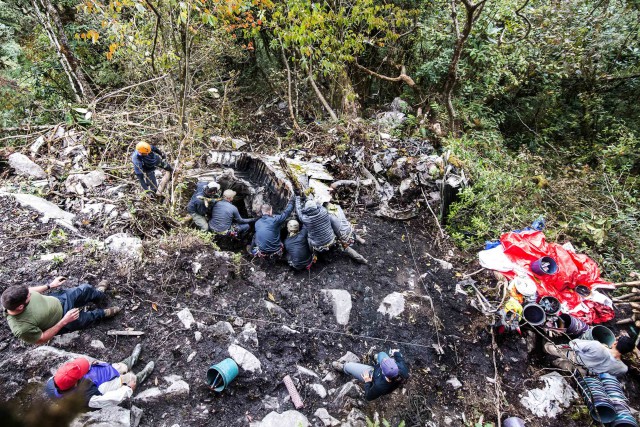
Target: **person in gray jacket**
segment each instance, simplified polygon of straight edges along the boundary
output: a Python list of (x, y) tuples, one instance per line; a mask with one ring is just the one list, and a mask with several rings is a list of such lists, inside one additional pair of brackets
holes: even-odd
[(223, 199), (217, 202), (213, 207), (211, 214), (211, 218), (209, 222), (209, 229), (216, 233), (234, 237), (246, 234), (250, 229), (250, 224), (256, 221), (256, 219), (246, 219), (241, 217), (237, 207), (232, 204), (233, 199), (237, 193), (232, 190), (228, 189), (223, 192)]
[(289, 265), (296, 270), (309, 269), (316, 259), (309, 245), (307, 229), (303, 227), (301, 229), (297, 220), (290, 220), (287, 224), (288, 237), (285, 239), (284, 244), (287, 260)]
[(278, 215), (274, 215), (272, 206), (268, 204), (263, 204), (261, 208), (262, 216), (256, 223), (254, 237), (250, 249), (250, 253), (255, 256), (263, 257), (267, 256), (272, 257), (281, 257), (283, 250), (283, 246), (280, 235), (281, 226), (289, 216), (293, 209), (293, 200), (290, 200), (284, 211)]
[(307, 230), (308, 234), (309, 243), (313, 250), (317, 252), (323, 252), (329, 250), (336, 241), (336, 239), (327, 210), (322, 206), (318, 204), (311, 198), (307, 199), (303, 206), (300, 196), (296, 196), (296, 212), (299, 219)]
[(634, 347), (634, 340), (626, 336), (622, 336), (609, 348), (598, 341), (577, 339), (571, 341), (567, 344), (562, 345), (558, 345), (548, 342), (544, 345), (544, 350), (547, 354), (558, 357), (551, 363), (555, 366), (561, 369), (572, 371), (577, 368), (585, 375), (589, 372), (597, 374), (603, 373), (607, 373), (614, 376), (620, 376), (625, 374), (629, 368), (620, 360), (622, 355), (633, 351)]
[(352, 247), (355, 241), (364, 245), (365, 241), (357, 236), (352, 224), (346, 217), (342, 208), (336, 203), (327, 202), (323, 205), (329, 214), (329, 216), (334, 233), (337, 237), (341, 245), (342, 249), (346, 254), (357, 262), (364, 264), (368, 264), (368, 261)]

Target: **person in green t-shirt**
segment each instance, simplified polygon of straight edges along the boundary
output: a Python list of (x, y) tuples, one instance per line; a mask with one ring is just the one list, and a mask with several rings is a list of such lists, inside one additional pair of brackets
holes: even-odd
[(8, 314), (7, 318), (8, 324), (13, 334), (18, 338), (28, 343), (35, 344), (42, 344), (47, 342), (56, 335), (86, 328), (97, 320), (115, 316), (121, 309), (117, 307), (80, 312), (80, 308), (92, 302), (98, 302), (104, 299), (104, 293), (108, 287), (108, 281), (103, 281), (95, 288), (88, 284), (55, 292), (50, 296), (41, 295), (47, 290), (59, 288), (66, 281), (65, 277), (60, 276), (47, 285), (32, 287), (21, 285), (8, 287), (1, 295), (1, 302)]

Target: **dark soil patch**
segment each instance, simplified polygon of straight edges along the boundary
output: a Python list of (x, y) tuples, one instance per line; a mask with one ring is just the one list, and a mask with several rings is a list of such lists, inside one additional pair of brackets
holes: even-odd
[[(144, 409), (142, 426), (177, 425), (201, 426), (210, 425), (243, 426), (268, 414), (262, 402), (265, 395), (278, 397), (282, 411), (293, 408), (281, 379), (288, 374), (296, 378), (306, 407), (301, 411), (314, 423), (313, 411), (324, 406), (337, 418), (344, 418), (351, 407), (360, 407), (372, 419), (375, 413), (396, 425), (402, 419), (410, 426), (425, 425), (430, 421), (442, 426), (446, 416), (452, 417), (452, 425), (473, 425), (481, 418), (495, 422), (494, 387), (490, 381), (494, 376), (489, 321), (467, 303), (471, 299), (455, 290), (460, 274), (453, 270), (444, 270), (424, 252), (442, 259), (450, 249), (434, 243), (427, 225), (420, 220), (405, 223), (385, 221), (360, 211), (359, 223), (366, 226), (367, 245), (356, 248), (369, 259), (369, 266), (358, 265), (336, 252), (321, 259), (311, 272), (293, 272), (282, 263), (255, 263), (245, 256), (223, 254), (188, 230), (181, 230), (168, 237), (146, 242), (144, 262), (128, 263), (87, 245), (71, 244), (74, 235), (68, 231), (66, 241), (48, 238), (55, 225), (38, 223), (38, 215), (18, 207), (14, 202), (4, 196), (0, 205), (0, 282), (4, 286), (22, 283), (33, 285), (46, 283), (58, 274), (68, 276), (70, 285), (107, 279), (112, 283), (111, 301), (124, 307), (123, 313), (82, 333), (64, 349), (114, 362), (126, 357), (137, 342), (144, 344), (140, 367), (150, 360), (156, 360), (156, 372), (137, 392), (165, 382), (161, 377), (180, 374), (191, 386), (189, 398), (148, 403), (135, 403)], [(333, 396), (322, 399), (305, 385), (320, 382), (328, 389), (340, 388), (348, 379), (340, 375), (333, 381), (320, 381), (331, 369), (330, 363), (349, 350), (366, 359), (372, 353), (400, 347), (410, 366), (411, 377), (404, 390), (365, 405), (357, 395), (336, 403)], [(503, 401), (502, 412), (527, 418), (528, 426), (581, 426), (589, 423), (582, 413), (570, 410), (559, 420), (534, 419), (518, 402), (520, 394), (532, 387), (547, 361), (530, 359), (524, 337), (502, 337), (496, 363), (508, 403)], [(214, 335), (212, 327), (220, 320), (233, 324), (239, 344), (253, 353), (262, 362), (262, 375), (241, 374), (223, 393), (213, 394), (205, 383), (208, 366), (227, 357), (231, 339)], [(21, 392), (31, 377), (49, 378), (48, 366), (37, 372), (0, 372), (4, 400), (12, 399), (23, 412), (30, 401)], [(337, 326), (330, 305), (322, 299), (320, 289), (345, 289), (351, 293), (353, 306), (348, 327)], [(376, 311), (383, 298), (393, 292), (406, 292), (405, 310), (397, 319), (389, 319)], [(11, 337), (8, 327), (0, 327), (0, 356), (6, 358), (25, 353), (28, 348)], [(188, 306), (199, 325), (186, 331), (174, 313)], [(141, 338), (108, 337), (107, 330), (129, 328), (146, 331)], [(240, 333), (247, 322), (256, 325), (258, 344), (243, 340)], [(59, 264), (37, 260), (40, 254), (61, 251), (69, 257)], [(283, 314), (271, 313), (263, 303), (270, 300), (285, 310)], [(321, 379), (298, 374), (297, 365), (313, 370)], [(446, 381), (455, 376), (464, 386), (455, 391)], [(101, 340), (107, 348), (99, 350), (90, 347), (91, 340)], [(445, 355), (438, 355), (433, 346), (439, 341)], [(95, 238), (104, 238), (97, 229), (87, 227)], [(194, 330), (202, 331), (203, 339), (196, 343)], [(434, 314), (426, 297), (433, 298)], [(482, 281), (491, 286), (488, 274)], [(202, 266), (195, 274), (194, 262)], [(286, 330), (283, 326), (297, 330), (298, 334)], [(629, 384), (630, 393), (638, 386)]]

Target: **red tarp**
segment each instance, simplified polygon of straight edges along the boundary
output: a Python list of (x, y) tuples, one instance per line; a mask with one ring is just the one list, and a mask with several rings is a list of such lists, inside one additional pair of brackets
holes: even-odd
[[(513, 262), (523, 267), (529, 271), (529, 275), (536, 283), (539, 296), (551, 295), (557, 298), (572, 310), (582, 302), (590, 308), (589, 312), (580, 311), (570, 313), (588, 323), (601, 323), (613, 319), (615, 315), (612, 309), (606, 305), (587, 300), (583, 301), (579, 295), (573, 290), (577, 285), (584, 285), (590, 289), (597, 284), (609, 285), (610, 283), (602, 279), (597, 264), (586, 255), (568, 251), (559, 244), (546, 242), (544, 233), (539, 231), (532, 230), (519, 232), (509, 232), (502, 235), (500, 239), (504, 249), (504, 254)], [(538, 276), (531, 272), (530, 265), (533, 261), (545, 256), (553, 258), (558, 266), (558, 272), (552, 275)], [(515, 272), (506, 274), (511, 277), (515, 277)]]

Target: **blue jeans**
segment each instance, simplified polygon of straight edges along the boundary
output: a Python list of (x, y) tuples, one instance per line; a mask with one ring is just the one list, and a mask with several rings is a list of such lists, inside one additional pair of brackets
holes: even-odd
[(150, 190), (155, 192), (158, 188), (157, 180), (155, 174), (155, 169), (150, 171), (145, 171), (141, 174), (136, 174), (137, 177), (144, 191), (145, 190)]
[[(362, 374), (366, 372), (373, 373), (374, 367), (364, 364), (351, 362), (347, 362), (343, 368), (344, 372), (352, 376), (356, 379), (363, 382)], [(385, 359), (389, 358), (388, 354), (384, 352), (379, 352), (376, 357), (378, 365)]]
[[(61, 302), (63, 310), (63, 316), (69, 311), (74, 308), (80, 308), (92, 302), (96, 303), (104, 299), (105, 294), (97, 290), (88, 284), (82, 284), (80, 286), (50, 294)], [(96, 321), (104, 317), (104, 310), (100, 309), (89, 311), (81, 311), (78, 319), (66, 325), (60, 332), (61, 334), (78, 330), (84, 329), (91, 325)]]

